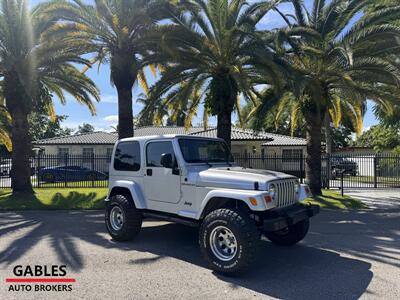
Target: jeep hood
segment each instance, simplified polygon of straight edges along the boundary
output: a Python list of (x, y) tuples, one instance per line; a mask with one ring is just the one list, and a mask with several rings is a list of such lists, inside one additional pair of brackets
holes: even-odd
[(266, 170), (250, 169), (239, 167), (218, 167), (216, 168), (210, 168), (199, 172), (196, 184), (198, 186), (211, 187), (224, 188), (237, 189), (254, 190), (255, 186), (255, 182), (257, 182), (260, 190), (267, 190), (267, 182), (282, 179), (290, 179), (297, 178), (291, 175), (279, 172)]

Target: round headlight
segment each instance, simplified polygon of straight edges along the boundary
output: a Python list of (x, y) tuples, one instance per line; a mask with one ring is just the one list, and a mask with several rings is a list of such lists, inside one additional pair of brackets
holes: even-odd
[(276, 192), (276, 186), (274, 184), (270, 184), (269, 187), (268, 192), (270, 196), (274, 199)]
[(299, 193), (300, 189), (300, 183), (298, 182), (296, 182), (294, 186), (295, 192), (296, 194)]

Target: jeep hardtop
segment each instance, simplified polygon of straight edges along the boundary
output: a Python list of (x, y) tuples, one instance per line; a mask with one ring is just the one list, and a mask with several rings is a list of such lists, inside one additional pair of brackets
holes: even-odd
[(140, 231), (143, 219), (153, 218), (199, 227), (199, 243), (202, 254), (212, 269), (227, 274), (242, 272), (249, 268), (257, 255), (262, 234), (277, 245), (289, 246), (301, 241), (307, 234), (309, 227), (309, 218), (319, 212), (319, 207), (301, 203), (309, 194), (308, 186), (299, 182), (295, 176), (273, 171), (243, 168), (236, 165), (227, 145), (222, 139), (198, 137), (185, 135), (164, 135), (122, 139), (115, 144), (109, 173), (109, 191), (106, 201), (105, 221), (107, 229), (113, 239), (119, 241), (125, 241), (134, 238)]

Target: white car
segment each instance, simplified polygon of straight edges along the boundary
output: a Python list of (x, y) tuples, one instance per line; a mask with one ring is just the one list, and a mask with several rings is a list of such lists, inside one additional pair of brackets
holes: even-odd
[(308, 186), (299, 183), (298, 178), (287, 174), (265, 170), (248, 169), (236, 166), (225, 142), (221, 139), (197, 137), (182, 135), (166, 135), (123, 139), (117, 142), (114, 148), (109, 174), (109, 192), (106, 201), (106, 210), (105, 219), (107, 228), (112, 238), (118, 241), (125, 241), (134, 238), (139, 232), (144, 218), (155, 218), (199, 227), (199, 242), (202, 253), (213, 269), (224, 274), (238, 273), (247, 269), (255, 259), (261, 236), (264, 235), (274, 243), (285, 246), (294, 245), (305, 237), (309, 228), (309, 218), (319, 212), (319, 206), (304, 205), (300, 202), (310, 196)]

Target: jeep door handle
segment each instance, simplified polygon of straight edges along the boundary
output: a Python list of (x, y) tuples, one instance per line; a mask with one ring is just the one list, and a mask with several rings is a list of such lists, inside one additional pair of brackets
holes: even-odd
[(152, 169), (147, 169), (146, 172), (147, 177), (148, 176), (152, 176)]

